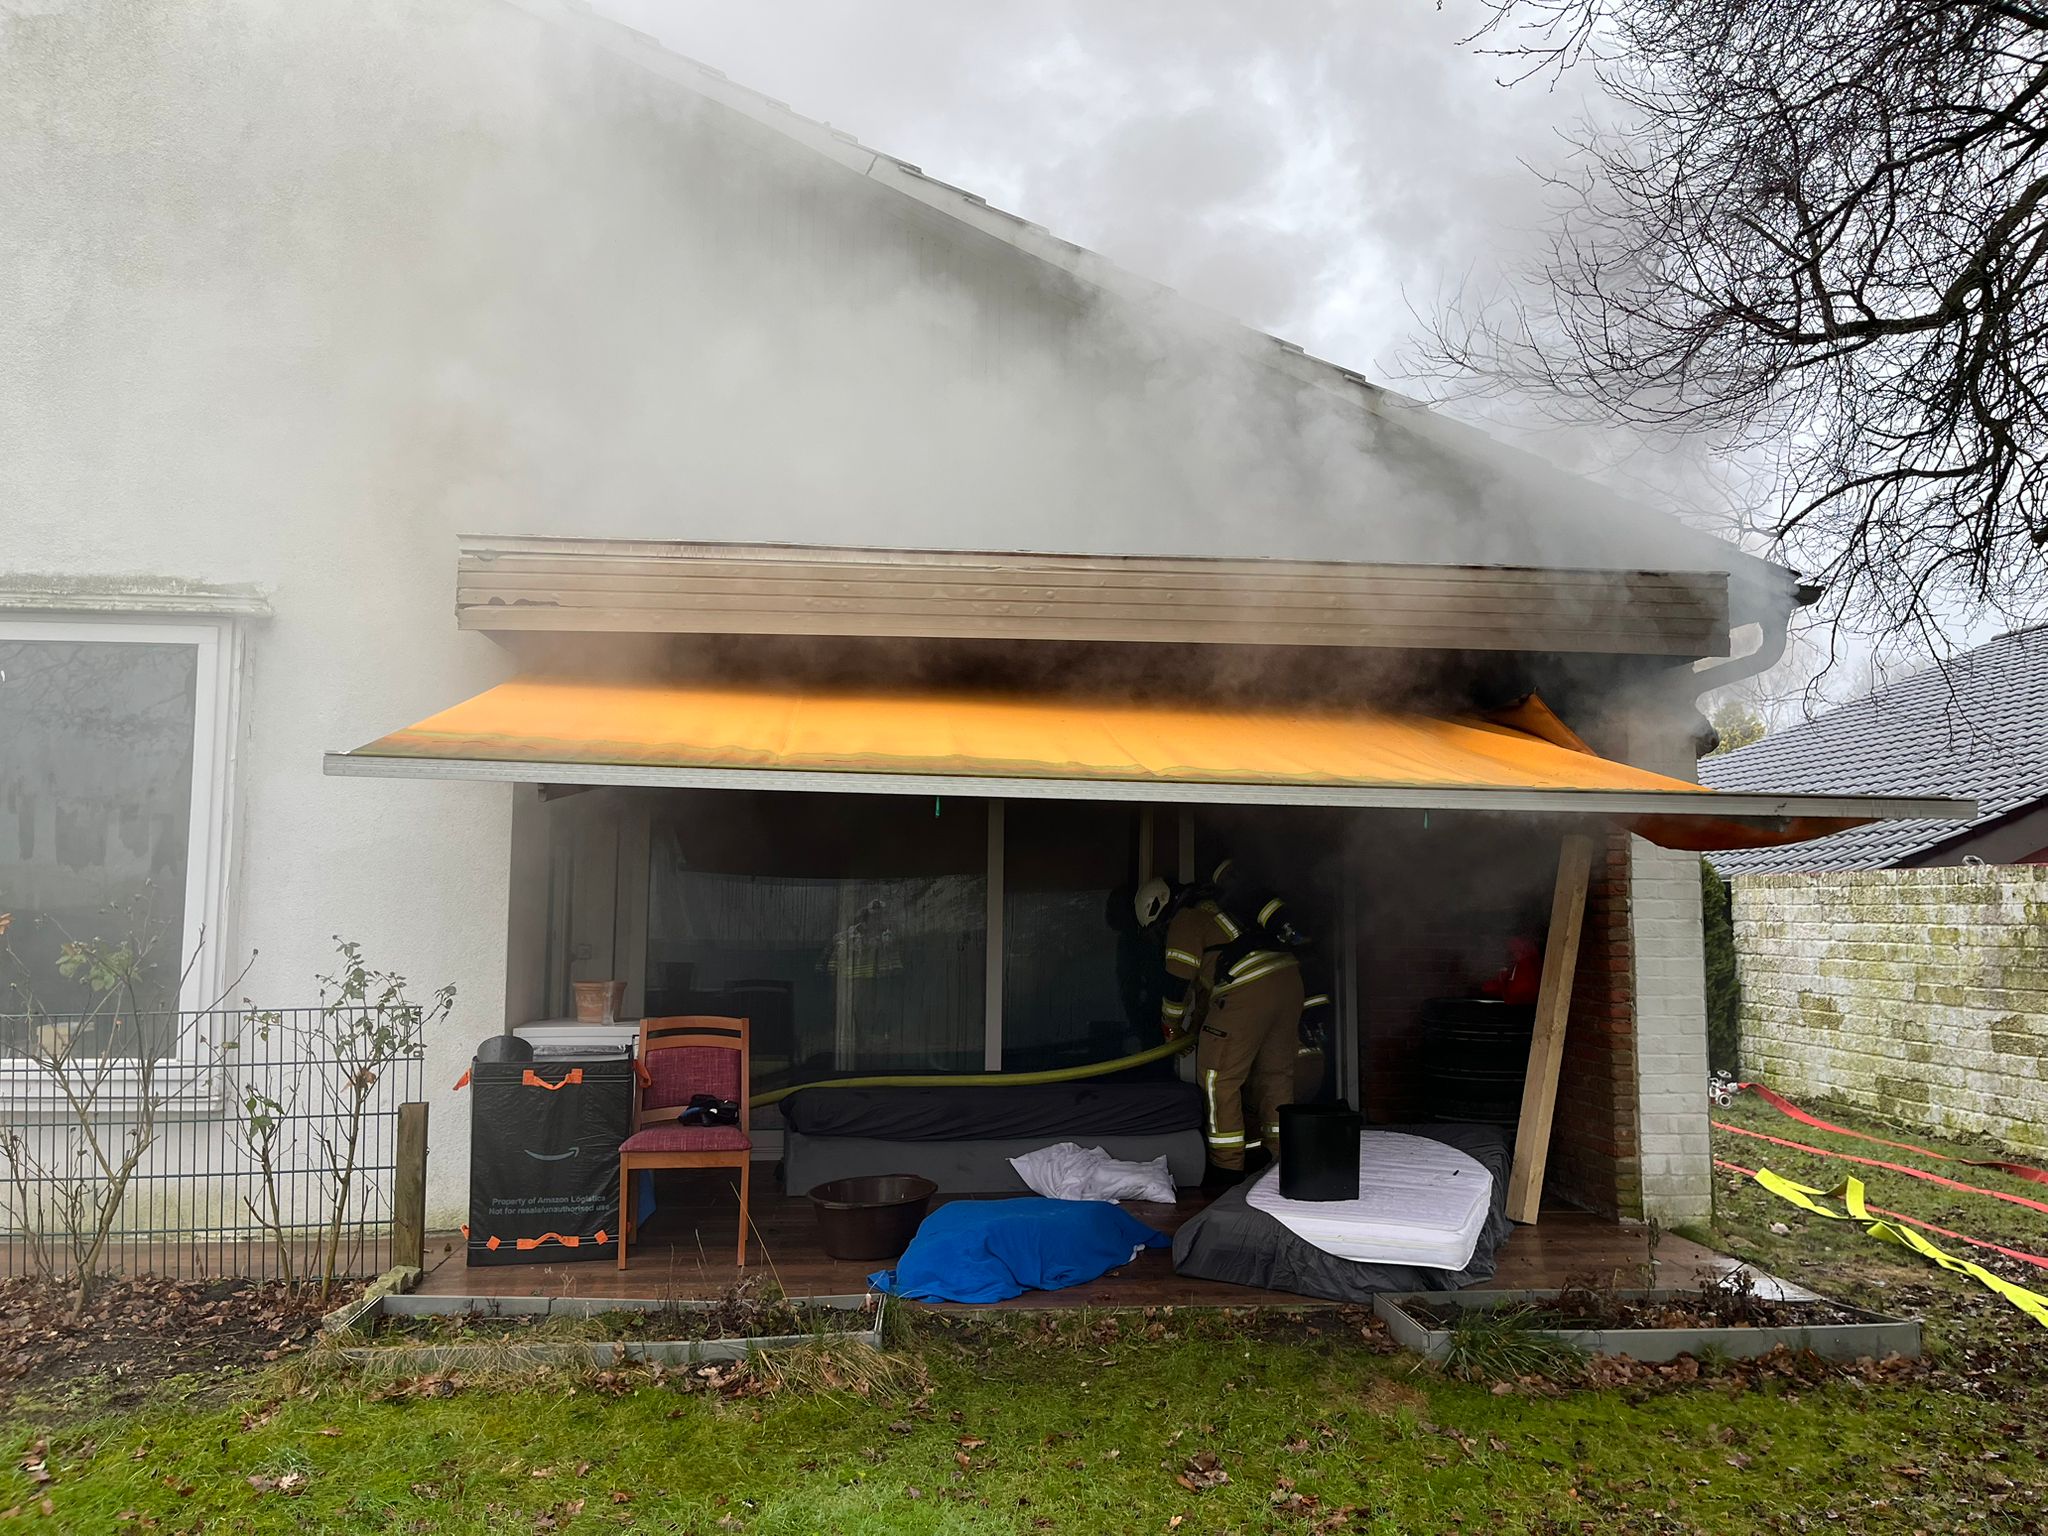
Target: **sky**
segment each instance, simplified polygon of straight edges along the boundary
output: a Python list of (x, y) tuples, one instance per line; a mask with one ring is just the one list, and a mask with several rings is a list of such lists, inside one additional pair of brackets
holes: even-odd
[(1578, 84), (1500, 86), (1501, 62), (1459, 45), (1482, 15), (1472, 0), (1373, 0), (1367, 4), (1314, 0), (1258, 7), (1201, 0), (942, 4), (932, 0), (597, 0), (596, 8), (731, 76), (1206, 304), (1399, 387), (1397, 354), (1443, 285), (1528, 245), (1544, 214), (1538, 186), (1522, 157), (1555, 158), (1558, 130), (1585, 108)]
[[(595, 0), (593, 8), (725, 73), (1190, 297), (1393, 387), (1428, 399), (1438, 391), (1411, 363), (1423, 317), (1463, 287), (1483, 295), (1541, 247), (1548, 221), (1540, 173), (1566, 165), (1568, 132), (1606, 106), (1588, 72), (1511, 81), (1517, 66), (1469, 40), (1488, 14), (1480, 0), (1295, 0), (1256, 7), (1219, 0), (951, 0)], [(1725, 535), (1731, 508), (1729, 478), (1691, 446), (1645, 445), (1619, 432), (1540, 425), (1535, 413), (1452, 407), (1569, 469), (1594, 475)]]

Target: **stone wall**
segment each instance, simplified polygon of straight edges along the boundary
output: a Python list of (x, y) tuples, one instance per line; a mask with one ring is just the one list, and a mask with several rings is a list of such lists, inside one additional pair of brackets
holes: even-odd
[(1824, 1096), (1901, 1121), (1956, 1133), (1980, 1133), (2033, 1153), (2048, 1151), (2048, 867), (1962, 866), (1737, 878), (1733, 883), (1735, 941), (1744, 989), (1741, 1072), (1795, 1098)]

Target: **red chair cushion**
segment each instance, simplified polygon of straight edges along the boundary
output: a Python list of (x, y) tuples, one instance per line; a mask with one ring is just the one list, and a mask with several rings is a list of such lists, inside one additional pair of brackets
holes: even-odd
[(737, 1101), (740, 1096), (740, 1053), (733, 1049), (697, 1045), (648, 1050), (643, 1065), (650, 1080), (643, 1092), (643, 1107), (651, 1109), (687, 1105), (696, 1094), (708, 1094), (716, 1098)]
[(735, 1126), (688, 1126), (673, 1124), (659, 1124), (634, 1133), (621, 1146), (621, 1152), (682, 1152), (751, 1150), (751, 1142), (746, 1132)]

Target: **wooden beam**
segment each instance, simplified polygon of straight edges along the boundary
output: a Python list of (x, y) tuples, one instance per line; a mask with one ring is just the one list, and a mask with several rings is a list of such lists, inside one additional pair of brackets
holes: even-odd
[(426, 1171), (428, 1144), (429, 1104), (409, 1101), (398, 1106), (393, 1207), (392, 1265), (423, 1268), (426, 1222)]
[(1571, 834), (1562, 839), (1537, 1002), (1534, 1029), (1519, 1116), (1506, 1212), (1515, 1223), (1530, 1224), (1537, 1222), (1553, 1120), (1566, 1028), (1583, 925), (1594, 843), (1586, 834)]

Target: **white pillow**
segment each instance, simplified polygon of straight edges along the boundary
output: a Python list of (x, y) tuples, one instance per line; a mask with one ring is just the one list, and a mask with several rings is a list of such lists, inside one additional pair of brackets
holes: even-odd
[(1176, 1195), (1166, 1156), (1142, 1163), (1114, 1160), (1101, 1147), (1085, 1148), (1070, 1142), (1038, 1149), (1008, 1160), (1029, 1188), (1042, 1196), (1065, 1200), (1139, 1200), (1173, 1204)]

